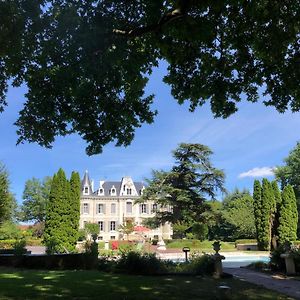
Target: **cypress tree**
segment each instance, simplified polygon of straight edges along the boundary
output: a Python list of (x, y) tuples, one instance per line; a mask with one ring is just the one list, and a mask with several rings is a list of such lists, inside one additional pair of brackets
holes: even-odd
[(44, 241), (49, 248), (55, 245), (55, 249), (60, 252), (65, 252), (73, 249), (69, 239), (70, 231), (70, 205), (69, 207), (70, 199), (70, 184), (66, 178), (64, 171), (61, 169), (59, 169), (58, 173), (54, 175), (50, 193), (49, 202), (47, 208), (47, 212), (45, 224)]
[(79, 172), (72, 172), (70, 180), (70, 224), (71, 228), (70, 233), (70, 240), (71, 244), (75, 249), (75, 246), (79, 236), (79, 230), (80, 208), (80, 194), (81, 186), (80, 177), (78, 173)]
[(286, 242), (291, 242), (297, 240), (297, 229), (298, 215), (296, 199), (294, 191), (291, 185), (287, 185), (283, 190), (282, 195), (282, 201), (280, 209), (279, 225), (278, 229), (279, 239), (279, 244), (282, 245)]
[(262, 237), (262, 245), (264, 250), (270, 250), (271, 246), (272, 228), (275, 214), (276, 206), (274, 194), (273, 189), (270, 182), (265, 178), (262, 181), (262, 193), (261, 195), (262, 211), (261, 215), (262, 219), (262, 226), (263, 230)]
[(282, 200), (281, 195), (277, 182), (275, 180), (271, 182), (274, 195), (276, 206), (276, 208), (274, 216), (272, 232), (272, 245), (275, 250), (277, 248), (277, 244), (279, 237), (278, 231), (280, 212), (280, 208)]
[(258, 249), (261, 250), (263, 249), (262, 238), (263, 233), (262, 224), (262, 215), (261, 217), (262, 212), (261, 193), (261, 185), (259, 181), (260, 180), (255, 180), (254, 183), (253, 193), (253, 197), (254, 203), (253, 201), (254, 209), (255, 222), (256, 230), (256, 235), (258, 243)]

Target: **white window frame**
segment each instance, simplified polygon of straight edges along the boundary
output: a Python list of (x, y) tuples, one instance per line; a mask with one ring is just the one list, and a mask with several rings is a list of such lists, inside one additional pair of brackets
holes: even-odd
[(104, 221), (98, 221), (99, 229), (99, 231), (104, 231)]
[(110, 221), (110, 231), (115, 231), (116, 229), (116, 221)]
[(83, 214), (89, 214), (89, 203), (83, 203)]
[[(97, 208), (97, 214), (104, 214), (104, 204), (102, 203), (98, 203)], [(102, 210), (99, 208), (102, 207)]]
[(147, 208), (146, 204), (142, 203), (144, 204), (141, 204), (141, 212), (142, 214), (146, 214), (147, 212)]

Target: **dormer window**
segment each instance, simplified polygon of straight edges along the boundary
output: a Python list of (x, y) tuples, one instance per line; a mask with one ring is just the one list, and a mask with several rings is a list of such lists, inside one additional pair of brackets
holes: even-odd
[(103, 188), (99, 188), (98, 193), (98, 195), (104, 195), (104, 189)]
[(116, 190), (113, 186), (113, 188), (111, 188), (110, 193), (110, 195), (116, 195)]
[(86, 187), (84, 189), (84, 194), (88, 194), (89, 193), (89, 189), (90, 188)]

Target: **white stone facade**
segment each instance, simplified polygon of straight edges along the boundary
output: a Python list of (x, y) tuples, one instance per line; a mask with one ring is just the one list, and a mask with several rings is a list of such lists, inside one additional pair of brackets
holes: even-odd
[[(158, 209), (157, 205), (151, 201), (136, 204), (135, 202), (142, 194), (145, 187), (142, 182), (135, 182), (129, 177), (123, 177), (120, 182), (104, 181), (99, 181), (99, 188), (94, 190), (93, 184), (90, 180), (86, 171), (82, 182), (81, 205), (80, 224), (80, 228), (84, 228), (86, 222), (99, 224), (99, 229), (98, 240), (117, 240), (125, 238), (123, 234), (119, 229), (120, 225), (130, 221), (136, 226), (142, 226), (145, 218), (153, 217), (156, 209)], [(142, 239), (140, 238), (163, 239), (170, 239), (172, 236), (172, 228), (168, 223), (154, 230), (137, 231), (131, 234), (131, 238)]]

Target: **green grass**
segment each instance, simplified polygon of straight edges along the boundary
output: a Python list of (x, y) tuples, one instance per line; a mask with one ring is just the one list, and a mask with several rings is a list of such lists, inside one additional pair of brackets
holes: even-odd
[(161, 276), (157, 277), (149, 276), (134, 276), (114, 274), (108, 274), (97, 271), (52, 271), (20, 270), (14, 269), (0, 268), (0, 300), (23, 299), (74, 299), (78, 300), (97, 299), (171, 299), (200, 299), (205, 300), (216, 299), (217, 295), (217, 287), (221, 284), (229, 285), (232, 289), (232, 300), (244, 299), (250, 299), (271, 300), (275, 299), (286, 300), (290, 298), (248, 283), (234, 279), (227, 279), (217, 280), (209, 277), (205, 278), (197, 277), (169, 276)]
[[(187, 240), (172, 240), (168, 241), (167, 246), (168, 249), (177, 248), (181, 249), (184, 247), (189, 247), (194, 250), (209, 252), (213, 251), (213, 241), (202, 241), (202, 242), (198, 240), (189, 240), (185, 239)], [(221, 251), (236, 251), (235, 244), (234, 242), (221, 242)]]

